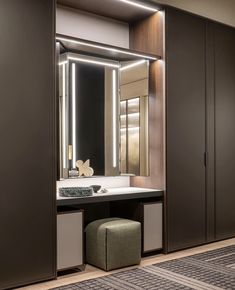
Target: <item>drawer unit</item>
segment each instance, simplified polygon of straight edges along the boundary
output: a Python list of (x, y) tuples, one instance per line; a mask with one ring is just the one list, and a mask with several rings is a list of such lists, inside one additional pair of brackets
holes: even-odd
[(157, 250), (162, 249), (163, 247), (163, 214), (163, 206), (162, 202), (151, 202), (149, 203), (142, 203), (142, 227), (143, 243), (142, 245), (143, 253), (151, 252)]
[(84, 264), (83, 249), (83, 211), (74, 211), (72, 212), (71, 211), (67, 212), (57, 213), (57, 271), (78, 267)]

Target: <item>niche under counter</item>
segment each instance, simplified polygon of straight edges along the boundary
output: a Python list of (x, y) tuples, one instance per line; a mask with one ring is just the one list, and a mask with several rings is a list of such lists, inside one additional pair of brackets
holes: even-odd
[(91, 196), (85, 197), (57, 197), (57, 207), (58, 213), (67, 211), (82, 210), (84, 214), (84, 229), (91, 222), (95, 220), (112, 217), (116, 217), (125, 218), (141, 222), (142, 228), (142, 256), (155, 253), (163, 250), (163, 203), (164, 191), (155, 189), (140, 188), (134, 187), (123, 187), (119, 188), (110, 188), (107, 193), (95, 193)]

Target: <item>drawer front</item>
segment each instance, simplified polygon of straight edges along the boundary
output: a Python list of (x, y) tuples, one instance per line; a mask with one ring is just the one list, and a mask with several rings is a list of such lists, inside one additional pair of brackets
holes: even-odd
[(143, 252), (148, 252), (160, 249), (163, 247), (162, 238), (163, 219), (162, 216), (162, 203), (157, 202), (159, 203), (147, 203), (143, 204), (143, 215), (144, 219), (143, 224)]
[(65, 213), (57, 215), (57, 270), (72, 268), (83, 264), (83, 212), (73, 212), (71, 213)]

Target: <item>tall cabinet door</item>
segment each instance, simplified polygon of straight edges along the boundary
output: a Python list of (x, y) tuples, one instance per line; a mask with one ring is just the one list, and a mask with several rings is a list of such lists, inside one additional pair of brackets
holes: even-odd
[(0, 137), (0, 228), (0, 289), (13, 288), (22, 285), (55, 277), (55, 239), (56, 211), (55, 190), (54, 108), (54, 1), (42, 0), (13, 0), (9, 1), (0, 1)]
[(166, 218), (166, 247), (168, 252), (200, 244), (205, 242), (206, 225), (205, 170), (204, 160), (205, 144), (205, 41), (206, 25), (204, 20), (195, 16), (170, 8), (166, 12), (166, 127)]
[(219, 24), (214, 24), (214, 31), (215, 75), (215, 210), (216, 238), (218, 239), (227, 238), (235, 235), (235, 29)]

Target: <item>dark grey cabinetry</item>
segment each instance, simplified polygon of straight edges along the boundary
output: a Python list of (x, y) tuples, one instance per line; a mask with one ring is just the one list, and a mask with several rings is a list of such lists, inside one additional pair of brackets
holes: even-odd
[(235, 85), (235, 29), (194, 15), (167, 7), (166, 14), (166, 192), (166, 243), (168, 252), (234, 236), (235, 232), (235, 213), (234, 209), (235, 199), (234, 189), (235, 185)]
[(0, 1), (0, 139), (0, 224), (0, 289), (11, 288), (38, 281), (50, 279), (55, 277), (56, 269), (55, 259), (56, 241), (55, 227), (56, 223), (55, 176), (54, 121), (55, 115), (54, 84), (54, 1), (42, 0), (13, 0), (9, 1)]
[(214, 77), (215, 93), (215, 156), (215, 221), (216, 219), (215, 235), (217, 239), (227, 238), (235, 235), (235, 211), (234, 207), (235, 203), (235, 29), (214, 23), (213, 29), (214, 37), (214, 45), (215, 73)]
[(205, 90), (206, 86), (205, 81), (205, 22), (201, 19), (188, 14), (169, 9), (166, 14), (166, 74), (167, 88), (166, 111), (167, 125), (166, 138), (167, 146), (166, 150), (167, 158), (166, 168), (167, 184), (167, 247), (169, 251), (192, 246), (205, 242), (205, 218), (206, 214), (205, 209), (205, 168), (204, 163), (205, 141)]

